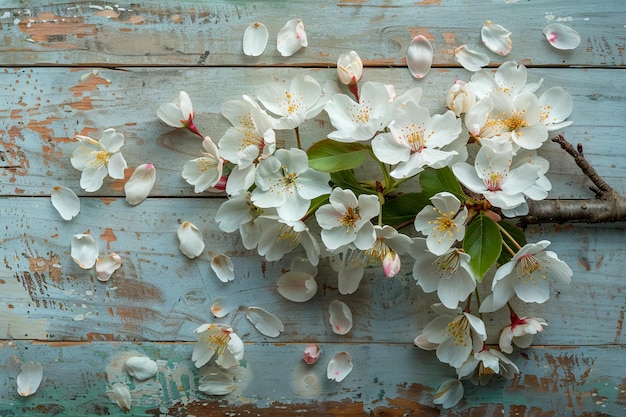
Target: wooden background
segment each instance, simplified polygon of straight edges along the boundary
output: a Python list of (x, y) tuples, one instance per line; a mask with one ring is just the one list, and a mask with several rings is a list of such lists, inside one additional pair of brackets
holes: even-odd
[[(132, 415), (143, 416), (504, 416), (626, 416), (626, 346), (622, 330), (626, 308), (624, 224), (547, 224), (529, 228), (529, 240), (550, 239), (552, 249), (575, 271), (571, 286), (554, 286), (549, 303), (519, 308), (525, 314), (544, 318), (550, 323), (531, 348), (511, 356), (522, 372), (515, 379), (477, 388), (466, 382), (466, 396), (456, 408), (443, 411), (432, 402), (434, 390), (455, 371), (412, 345), (413, 339), (433, 317), (428, 307), (434, 299), (417, 288), (407, 268), (399, 277), (385, 280), (377, 270), (368, 271), (357, 293), (340, 297), (334, 275), (326, 266), (318, 278), (319, 292), (308, 304), (293, 304), (276, 293), (276, 281), (290, 259), (270, 264), (243, 248), (237, 236), (221, 233), (213, 219), (222, 198), (196, 193), (180, 176), (182, 165), (201, 151), (197, 137), (165, 126), (156, 116), (157, 107), (185, 89), (193, 99), (199, 130), (218, 140), (229, 125), (220, 112), (222, 102), (255, 92), (264, 83), (307, 72), (320, 81), (335, 79), (337, 55), (356, 50), (366, 63), (364, 79), (393, 83), (398, 91), (421, 85), (425, 103), (434, 113), (443, 110), (444, 93), (455, 79), (469, 80), (471, 73), (455, 64), (454, 49), (462, 44), (489, 53), (480, 43), (480, 28), (486, 18), (512, 31), (513, 50), (507, 58), (528, 65), (530, 79), (544, 78), (544, 89), (560, 84), (574, 100), (573, 124), (563, 132), (571, 142), (583, 144), (587, 158), (618, 192), (626, 194), (626, 71), (624, 64), (626, 2), (619, 0), (591, 2), (557, 0), (289, 1), (169, 1), (107, 2), (2, 0), (0, 4), (0, 254), (0, 416), (51, 416), (122, 415), (109, 396), (111, 383), (128, 380), (120, 365), (136, 352), (159, 361), (159, 374), (151, 381), (132, 385)], [(76, 133), (96, 137), (111, 126), (127, 137), (123, 152), (131, 168), (147, 162), (157, 166), (157, 183), (149, 199), (133, 208), (123, 199), (123, 181), (107, 181), (99, 192), (88, 194), (79, 189), (79, 173), (69, 163)], [(245, 364), (238, 370), (239, 387), (227, 397), (210, 397), (197, 390), (198, 374), (190, 360), (195, 326), (213, 320), (209, 307), (216, 297), (226, 297), (238, 308), (219, 322), (231, 324), (246, 343)], [(69, 253), (70, 236), (86, 232), (97, 238), (102, 252), (120, 252), (125, 263), (109, 282), (102, 283), (73, 263)], [(551, 161), (552, 198), (592, 198), (588, 181), (555, 144), (548, 144), (540, 153)], [(403, 59), (410, 39), (418, 33), (430, 38), (435, 50), (435, 67), (424, 80), (412, 79)], [(292, 17), (304, 20), (310, 46), (286, 59), (276, 52), (275, 34)], [(175, 231), (185, 219), (202, 228), (208, 248), (200, 258), (190, 261), (179, 252)], [(286, 331), (275, 339), (263, 337), (245, 318), (244, 309), (251, 304), (265, 308), (282, 318)], [(581, 33), (581, 45), (573, 51), (556, 51), (546, 42), (541, 28), (553, 21), (562, 21)], [(59, 184), (72, 188), (81, 198), (81, 214), (70, 222), (63, 221), (50, 203), (50, 191)], [(255, 20), (265, 23), (271, 36), (266, 52), (257, 58), (243, 56), (241, 42), (244, 29)], [(21, 399), (15, 389), (21, 363), (32, 360), (43, 363), (44, 379), (37, 394)], [(326, 306), (334, 298), (344, 300), (353, 310), (355, 327), (347, 336), (331, 333)], [(325, 363), (341, 349), (352, 353), (355, 369), (341, 384), (325, 379)], [(213, 253), (227, 253), (237, 265), (235, 282), (220, 283), (208, 266)], [(300, 128), (306, 144), (324, 136), (331, 128), (326, 116), (322, 115)], [(317, 341), (324, 351), (320, 363), (306, 369), (300, 358), (305, 345)], [(494, 335), (508, 318), (492, 315), (486, 325)], [(294, 138), (281, 132), (278, 140), (289, 145)], [(504, 60), (490, 53), (493, 68)], [(300, 382), (308, 372), (310, 384)]]

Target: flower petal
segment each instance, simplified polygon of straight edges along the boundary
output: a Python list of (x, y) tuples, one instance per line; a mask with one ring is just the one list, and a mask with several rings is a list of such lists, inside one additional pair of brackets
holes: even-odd
[(512, 47), (511, 32), (500, 25), (495, 24), (488, 20), (486, 20), (481, 30), (481, 36), (483, 44), (490, 50), (498, 55), (505, 56), (511, 52)]
[(236, 387), (233, 377), (228, 373), (217, 367), (212, 366), (210, 367), (202, 368), (200, 372), (200, 377), (198, 390), (211, 395), (226, 395), (233, 391)]
[(211, 307), (211, 311), (214, 316), (218, 318), (224, 317), (234, 309), (235, 305), (225, 298), (219, 297), (213, 301)]
[(456, 379), (450, 379), (446, 381), (439, 387), (434, 396), (433, 403), (442, 405), (443, 408), (450, 408), (456, 405), (462, 398), (464, 393), (464, 389), (462, 384), (460, 380)]
[(431, 43), (422, 35), (416, 35), (411, 41), (406, 54), (406, 59), (407, 65), (412, 75), (416, 78), (420, 79), (427, 75), (432, 65), (433, 59), (433, 49)]
[(343, 352), (339, 352), (332, 357), (327, 366), (327, 378), (334, 381), (340, 382), (352, 371), (353, 367), (350, 354), (344, 351)]
[(579, 46), (581, 40), (578, 32), (571, 28), (561, 23), (552, 23), (543, 28), (543, 32), (547, 39), (553, 47), (562, 50), (569, 50), (574, 49)]
[(158, 370), (157, 362), (147, 357), (135, 356), (128, 359), (125, 363), (125, 368), (128, 373), (134, 378), (138, 381), (144, 381), (153, 377), (157, 374)]
[(466, 69), (473, 72), (479, 71), (483, 67), (489, 64), (489, 58), (486, 54), (482, 53), (472, 50), (468, 49), (466, 45), (463, 45), (455, 49), (455, 56), (457, 61)]
[(51, 202), (55, 208), (64, 220), (70, 220), (78, 215), (80, 211), (80, 200), (72, 190), (63, 186), (55, 186), (51, 193)]
[(85, 234), (77, 234), (72, 237), (71, 244), (71, 255), (74, 261), (83, 269), (89, 269), (93, 267), (97, 260), (99, 251), (97, 242), (91, 235)]
[(284, 332), (284, 326), (282, 322), (278, 317), (259, 307), (248, 307), (246, 314), (246, 318), (254, 325), (256, 329), (264, 335), (270, 337), (278, 337), (283, 330)]
[(303, 47), (309, 46), (303, 23), (300, 19), (294, 19), (287, 22), (285, 26), (280, 30), (277, 36), (277, 49), (281, 54), (283, 56), (291, 56)]
[(137, 205), (147, 198), (155, 183), (156, 177), (156, 170), (153, 164), (142, 164), (136, 168), (131, 176), (124, 186), (125, 193), (127, 202), (132, 205)]
[(334, 300), (330, 303), (329, 308), (330, 317), (329, 319), (333, 332), (340, 335), (343, 335), (347, 333), (351, 330), (353, 324), (352, 319), (352, 314), (349, 308), (346, 304), (338, 300)]
[(202, 236), (202, 232), (194, 225), (188, 221), (184, 221), (176, 232), (180, 242), (179, 248), (185, 255), (192, 259), (198, 256), (203, 252), (205, 245)]
[(252, 56), (259, 56), (264, 52), (269, 38), (269, 33), (265, 25), (259, 22), (254, 22), (247, 27), (243, 36), (243, 51), (245, 55)]
[(103, 258), (97, 259), (96, 264), (96, 276), (98, 280), (103, 281), (108, 281), (114, 272), (121, 267), (122, 263), (122, 258), (116, 253), (112, 253)]
[(321, 350), (317, 344), (310, 344), (305, 348), (304, 352), (303, 357), (304, 362), (310, 365), (316, 363), (318, 360), (321, 354)]
[(304, 302), (310, 300), (315, 294), (317, 290), (317, 283), (314, 277), (310, 273), (295, 271), (289, 271), (280, 277), (277, 283), (278, 285), (278, 293), (288, 300), (295, 302)]
[(20, 396), (30, 396), (36, 392), (41, 382), (43, 375), (43, 370), (42, 365), (36, 362), (29, 361), (23, 364), (21, 368), (21, 372), (17, 378), (17, 390)]
[(127, 386), (122, 383), (118, 382), (112, 385), (112, 390), (113, 398), (118, 406), (124, 411), (126, 412), (130, 411), (131, 405), (131, 395), (129, 390)]
[(216, 254), (211, 261), (211, 267), (217, 276), (220, 281), (225, 282), (234, 281), (234, 265), (230, 258), (223, 254)]

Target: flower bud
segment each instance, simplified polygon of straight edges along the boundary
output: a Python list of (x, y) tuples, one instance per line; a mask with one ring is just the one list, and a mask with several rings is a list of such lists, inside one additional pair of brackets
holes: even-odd
[(475, 94), (472, 92), (467, 83), (466, 83), (457, 79), (450, 89), (446, 97), (446, 106), (455, 113), (457, 117), (466, 112), (475, 104), (476, 100)]
[(341, 83), (349, 86), (354, 85), (361, 79), (363, 70), (363, 65), (359, 56), (354, 50), (349, 53), (340, 55), (337, 62), (338, 77)]

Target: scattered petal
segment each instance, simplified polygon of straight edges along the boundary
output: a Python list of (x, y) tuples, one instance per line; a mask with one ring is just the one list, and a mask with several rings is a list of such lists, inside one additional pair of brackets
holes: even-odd
[(489, 58), (486, 54), (482, 53), (472, 50), (468, 49), (466, 45), (462, 45), (455, 50), (455, 56), (458, 62), (466, 69), (473, 72), (480, 70), (483, 67), (489, 64)]
[(243, 40), (243, 51), (245, 55), (252, 56), (260, 56), (264, 51), (268, 42), (269, 34), (265, 25), (259, 22), (254, 22), (247, 27), (244, 33)]
[(344, 303), (337, 300), (335, 300), (330, 303), (329, 307), (330, 319), (330, 323), (332, 327), (333, 332), (340, 335), (344, 335), (350, 331), (353, 325), (352, 320), (352, 314), (348, 306)]
[(264, 335), (270, 337), (278, 337), (283, 330), (284, 332), (284, 326), (282, 322), (278, 317), (259, 307), (248, 307), (246, 314), (246, 318), (254, 325), (256, 329)]
[(119, 382), (113, 384), (112, 389), (113, 398), (118, 406), (124, 411), (126, 412), (130, 411), (131, 405), (131, 395), (129, 390), (127, 386)]
[(154, 186), (156, 178), (156, 170), (153, 164), (143, 164), (138, 166), (124, 186), (125, 193), (127, 202), (132, 205), (137, 205), (146, 199)]
[(340, 382), (353, 370), (353, 365), (351, 361), (351, 357), (349, 353), (344, 351), (345, 352), (340, 352), (334, 355), (329, 362), (327, 368), (327, 378), (331, 380), (335, 380), (336, 382)]
[(220, 297), (215, 299), (211, 307), (211, 311), (214, 316), (218, 318), (224, 317), (234, 309), (235, 305), (231, 303), (225, 298)]
[(295, 302), (304, 302), (309, 300), (314, 296), (317, 291), (317, 283), (314, 277), (309, 273), (292, 270), (282, 275), (278, 281), (278, 293), (288, 300)]
[(443, 383), (435, 393), (433, 402), (436, 404), (440, 404), (445, 409), (450, 408), (456, 405), (462, 398), (464, 393), (464, 389), (462, 384), (460, 380), (456, 379), (449, 379)]
[(417, 35), (412, 40), (407, 50), (406, 57), (407, 66), (414, 77), (420, 79), (427, 75), (432, 65), (433, 59), (433, 49), (431, 43), (422, 35)]
[(43, 369), (40, 363), (30, 361), (23, 364), (21, 368), (21, 372), (17, 378), (17, 390), (20, 396), (30, 396), (36, 392), (41, 382), (43, 375)]
[(562, 50), (569, 50), (577, 48), (581, 41), (579, 33), (573, 29), (561, 23), (553, 23), (546, 26), (543, 30), (543, 32), (547, 39), (553, 47)]
[(304, 351), (303, 358), (304, 362), (310, 365), (316, 363), (318, 360), (321, 354), (321, 350), (317, 344), (311, 344), (306, 347)]
[(205, 245), (203, 241), (202, 232), (194, 225), (188, 221), (184, 221), (178, 229), (177, 233), (180, 243), (179, 247), (182, 253), (192, 259), (198, 256), (203, 252)]
[(201, 391), (211, 395), (226, 395), (233, 391), (236, 387), (232, 376), (218, 367), (210, 366), (201, 369), (200, 374), (199, 387), (197, 388)]
[(158, 370), (157, 362), (147, 357), (135, 356), (128, 359), (125, 363), (125, 367), (128, 373), (134, 378), (139, 381), (144, 381), (153, 377), (157, 374)]
[(112, 253), (103, 258), (97, 259), (96, 264), (96, 275), (98, 280), (103, 281), (108, 281), (113, 273), (122, 266), (122, 260), (120, 256), (116, 253)]
[(498, 55), (505, 56), (511, 52), (512, 48), (511, 32), (503, 27), (488, 20), (486, 20), (481, 30), (481, 36), (483, 44), (490, 50)]
[(226, 283), (234, 280), (234, 265), (230, 258), (226, 255), (222, 254), (218, 254), (213, 257), (211, 263), (211, 267), (217, 276), (219, 280)]
[(300, 19), (294, 19), (287, 22), (285, 26), (280, 30), (277, 36), (277, 48), (282, 56), (291, 56), (302, 48), (308, 46), (307, 38), (303, 23)]
[(51, 193), (51, 202), (55, 208), (64, 220), (70, 220), (78, 215), (80, 210), (80, 200), (72, 190), (63, 186), (55, 186)]
[(97, 260), (99, 251), (97, 242), (91, 235), (85, 234), (77, 234), (72, 237), (71, 244), (71, 255), (74, 261), (83, 269), (89, 269), (93, 267)]

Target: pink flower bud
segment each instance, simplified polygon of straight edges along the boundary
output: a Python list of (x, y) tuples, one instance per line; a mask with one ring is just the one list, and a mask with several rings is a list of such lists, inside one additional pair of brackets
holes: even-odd
[(305, 348), (304, 352), (303, 359), (306, 363), (310, 365), (316, 363), (319, 358), (321, 351), (318, 345), (316, 344), (310, 344)]

